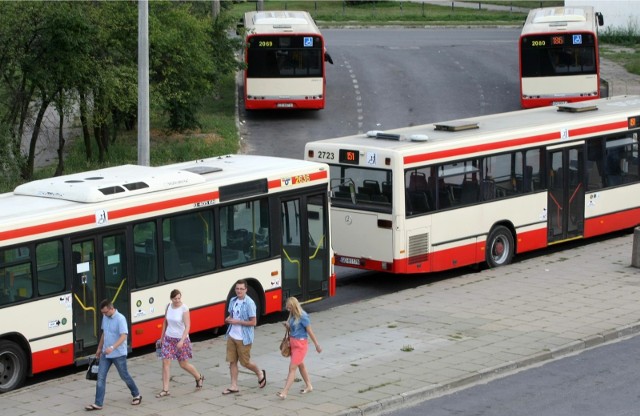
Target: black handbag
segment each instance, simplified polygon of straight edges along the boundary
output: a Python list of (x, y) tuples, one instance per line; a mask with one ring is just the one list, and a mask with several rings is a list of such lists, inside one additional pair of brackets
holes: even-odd
[(88, 369), (86, 375), (86, 379), (89, 380), (95, 381), (98, 379), (99, 363), (99, 359), (94, 356), (90, 358), (89, 363)]

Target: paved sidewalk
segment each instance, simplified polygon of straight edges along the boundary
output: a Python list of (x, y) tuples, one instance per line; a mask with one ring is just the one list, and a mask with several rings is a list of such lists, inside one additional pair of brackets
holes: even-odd
[[(315, 389), (311, 394), (299, 395), (302, 382), (296, 382), (284, 402), (276, 396), (286, 377), (288, 360), (279, 356), (278, 345), (283, 332), (280, 324), (263, 325), (257, 328), (253, 357), (267, 372), (268, 383), (265, 389), (258, 389), (256, 375), (241, 371), (239, 394), (226, 396), (220, 394), (230, 380), (224, 359), (225, 343), (222, 337), (195, 343), (193, 363), (206, 375), (204, 390), (194, 393), (194, 381), (175, 364), (172, 369), (171, 397), (156, 400), (154, 396), (160, 388), (161, 366), (153, 354), (131, 358), (128, 364), (144, 398), (141, 406), (131, 406), (128, 391), (113, 369), (110, 373), (104, 410), (96, 413), (139, 416), (173, 414), (184, 416), (214, 413), (224, 415), (371, 415), (518, 369), (640, 332), (640, 270), (630, 266), (633, 236), (629, 234), (571, 250), (539, 254), (535, 258), (505, 267), (462, 276), (352, 304), (318, 312), (310, 305), (312, 324), (325, 352), (317, 355), (311, 347), (307, 362)], [(3, 416), (46, 414), (84, 415), (83, 406), (93, 401), (95, 383), (85, 380), (83, 372), (0, 395)]]

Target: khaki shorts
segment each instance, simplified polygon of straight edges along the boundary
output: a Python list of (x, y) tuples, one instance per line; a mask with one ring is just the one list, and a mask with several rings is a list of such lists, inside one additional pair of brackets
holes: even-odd
[(226, 361), (231, 363), (239, 361), (242, 366), (246, 367), (250, 362), (250, 358), (251, 344), (247, 345), (243, 345), (243, 340), (237, 340), (231, 337), (228, 337), (227, 342)]

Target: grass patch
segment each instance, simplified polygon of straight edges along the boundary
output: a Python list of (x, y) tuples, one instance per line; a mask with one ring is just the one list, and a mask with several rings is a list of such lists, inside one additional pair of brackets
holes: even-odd
[[(442, 6), (418, 2), (400, 1), (386, 1), (364, 2), (351, 4), (346, 1), (264, 1), (264, 10), (299, 10), (308, 11), (314, 18), (320, 26), (341, 24), (358, 25), (376, 25), (401, 24), (407, 25), (436, 24), (453, 24), (462, 23), (466, 25), (495, 24), (510, 24), (523, 23), (526, 13), (507, 11), (493, 11), (485, 9), (472, 9), (460, 7), (451, 7), (451, 3), (444, 2)], [(238, 19), (242, 17), (245, 12), (256, 10), (256, 2), (242, 2), (233, 5), (230, 12)]]

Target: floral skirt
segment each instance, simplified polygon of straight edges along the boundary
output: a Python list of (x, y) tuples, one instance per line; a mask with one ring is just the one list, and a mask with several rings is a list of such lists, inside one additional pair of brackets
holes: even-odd
[(182, 361), (192, 358), (192, 347), (190, 341), (188, 337), (184, 340), (182, 348), (178, 349), (177, 345), (181, 338), (174, 338), (165, 336), (162, 344), (161, 351), (161, 358)]

